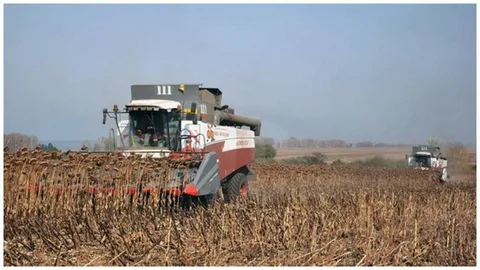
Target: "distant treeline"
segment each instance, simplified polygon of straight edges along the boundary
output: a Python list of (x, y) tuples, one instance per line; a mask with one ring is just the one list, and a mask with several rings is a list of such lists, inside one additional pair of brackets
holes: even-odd
[(16, 152), (20, 150), (25, 147), (31, 150), (39, 146), (43, 151), (54, 151), (59, 150), (50, 143), (46, 144), (40, 144), (37, 136), (18, 133), (11, 133), (9, 134), (4, 134), (4, 152)]
[[(56, 151), (61, 149), (54, 146), (51, 142), (49, 143), (41, 144), (37, 136), (33, 135), (29, 135), (18, 133), (11, 133), (7, 134), (4, 134), (4, 151), (12, 152), (16, 152), (20, 150), (25, 147), (31, 150), (39, 146), (45, 151)], [(101, 137), (92, 145), (87, 139), (77, 145), (67, 148), (70, 150), (79, 150), (86, 146), (86, 150), (101, 151), (110, 151), (114, 150), (114, 144), (112, 139), (107, 137)]]
[[(405, 144), (372, 143), (367, 141), (353, 143), (342, 140), (335, 139), (329, 140), (322, 140), (307, 138), (301, 139), (294, 137), (282, 140), (274, 140), (273, 138), (265, 137), (256, 137), (256, 143), (260, 145), (270, 145), (277, 149), (282, 148), (348, 148), (353, 147), (357, 148), (374, 147), (411, 147), (411, 145)], [(52, 150), (57, 148), (50, 143), (45, 145), (41, 144), (36, 136), (17, 133), (11, 133), (9, 134), (4, 134), (4, 145), (6, 150), (15, 152), (25, 147), (32, 149), (40, 145), (43, 149)], [(77, 146), (79, 147), (73, 149), (77, 150), (84, 146), (89, 150), (98, 151), (113, 150), (114, 146), (113, 139), (106, 137), (102, 137), (93, 144), (86, 140)]]
[(399, 144), (379, 143), (375, 143), (367, 141), (357, 142), (348, 142), (344, 140), (333, 139), (331, 140), (323, 140), (307, 138), (300, 139), (295, 137), (291, 137), (287, 139), (281, 140), (276, 140), (272, 138), (266, 137), (256, 137), (256, 143), (261, 144), (268, 144), (273, 146), (276, 148), (349, 148), (353, 147), (357, 148), (376, 147), (412, 147), (408, 144)]
[(4, 150), (15, 152), (16, 152), (20, 150), (24, 147), (26, 147), (30, 149), (33, 149), (40, 144), (37, 136), (18, 133), (11, 133), (9, 134), (4, 134)]

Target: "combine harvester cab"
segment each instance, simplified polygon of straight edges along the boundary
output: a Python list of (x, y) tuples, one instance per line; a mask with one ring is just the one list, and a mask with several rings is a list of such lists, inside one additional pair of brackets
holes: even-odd
[[(235, 115), (234, 110), (225, 105), (221, 105), (222, 92), (217, 88), (204, 88), (197, 84), (158, 84), (154, 85), (131, 85), (131, 100), (121, 112), (115, 104), (113, 111), (103, 110), (103, 121), (105, 125), (107, 116), (114, 119), (117, 131), (115, 135), (115, 152), (121, 152), (125, 156), (140, 155), (144, 158), (164, 158), (173, 163), (182, 161), (188, 165), (181, 169), (176, 169), (168, 176), (162, 176), (165, 183), (158, 181), (144, 185), (143, 192), (167, 193), (183, 199), (200, 198), (208, 202), (220, 195), (227, 201), (246, 196), (248, 191), (248, 182), (254, 178), (254, 173), (246, 166), (255, 159), (255, 137), (260, 135), (261, 121), (254, 119)], [(187, 103), (190, 108), (184, 108)]]
[(447, 167), (447, 158), (443, 156), (441, 152), (439, 147), (422, 145), (412, 147), (412, 152), (410, 155), (406, 155), (408, 166), (417, 169), (425, 170), (429, 170), (434, 172), (434, 176), (432, 178), (433, 181), (446, 182), (449, 178)]

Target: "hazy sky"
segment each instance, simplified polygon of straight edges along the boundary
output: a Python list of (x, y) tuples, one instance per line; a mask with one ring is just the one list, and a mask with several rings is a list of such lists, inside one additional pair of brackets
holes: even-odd
[(122, 108), (130, 99), (130, 84), (196, 82), (222, 89), (225, 103), (233, 106), (238, 114), (261, 119), (263, 135), (278, 138), (291, 136), (330, 139), (336, 138), (354, 142), (364, 140), (391, 142), (424, 142), (431, 134), (443, 139), (474, 143), (476, 135), (476, 5), (415, 5), (5, 5), (4, 73), (5, 133), (18, 132), (36, 135), (42, 140), (77, 139), (95, 139), (109, 132), (102, 124), (102, 108), (118, 104)]

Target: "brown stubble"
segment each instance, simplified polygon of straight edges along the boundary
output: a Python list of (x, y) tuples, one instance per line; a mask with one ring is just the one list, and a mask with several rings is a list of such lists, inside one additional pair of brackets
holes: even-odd
[[(124, 265), (204, 265), (208, 266), (241, 265), (476, 265), (476, 238), (475, 181), (447, 184), (429, 182), (429, 173), (405, 168), (376, 168), (339, 166), (252, 164), (252, 168), (257, 174), (257, 180), (250, 183), (250, 199), (230, 204), (219, 203), (207, 210), (201, 208), (187, 211), (158, 210), (158, 200), (149, 200), (141, 210), (129, 205), (129, 197), (104, 193), (96, 195), (94, 204), (90, 194), (80, 187), (90, 184), (108, 184), (111, 180), (119, 186), (162, 180), (152, 178), (149, 173), (170, 166), (160, 161), (146, 162), (140, 159), (80, 154), (56, 157), (41, 153), (26, 152), (16, 155), (5, 155), (4, 260), (6, 265), (71, 265), (75, 266)], [(55, 182), (67, 191), (57, 196), (56, 192), (45, 192), (42, 198), (40, 190), (29, 192), (20, 188), (38, 182), (51, 188)], [(105, 168), (113, 174), (93, 174), (95, 168)]]

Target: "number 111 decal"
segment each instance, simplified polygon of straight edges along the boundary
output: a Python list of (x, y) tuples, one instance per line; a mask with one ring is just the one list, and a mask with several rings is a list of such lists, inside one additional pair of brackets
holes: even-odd
[(171, 87), (170, 85), (166, 86), (164, 85), (162, 86), (157, 86), (157, 95), (171, 95)]

